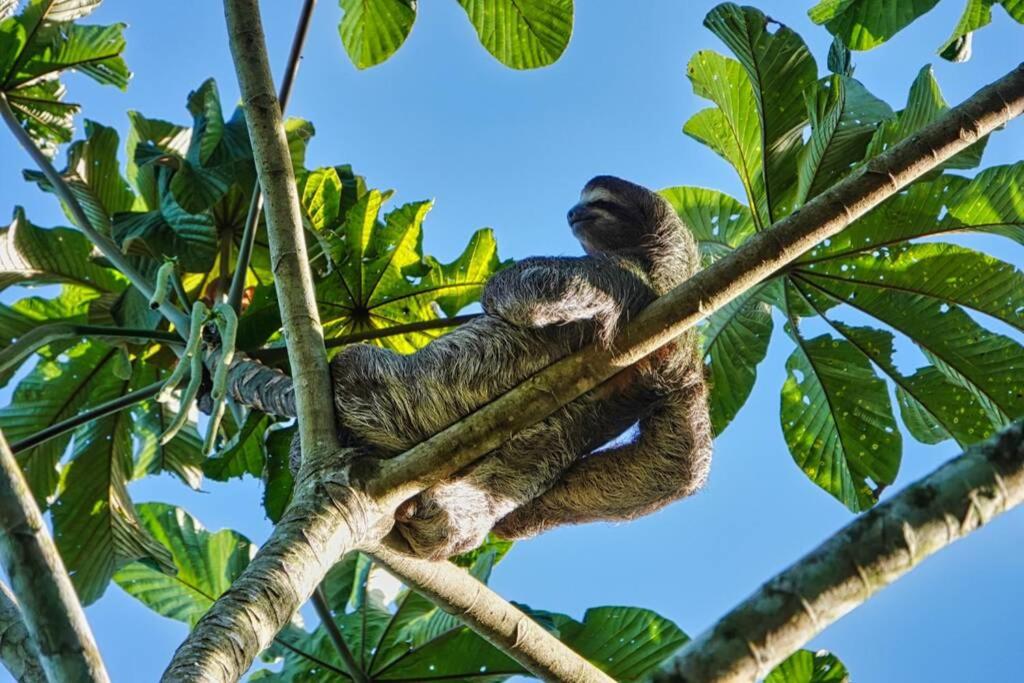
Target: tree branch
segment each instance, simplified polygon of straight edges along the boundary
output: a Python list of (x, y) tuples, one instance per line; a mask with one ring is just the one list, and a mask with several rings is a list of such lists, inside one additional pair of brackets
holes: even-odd
[(109, 678), (79, 601), (43, 519), (18, 465), (4, 438), (0, 433), (0, 561), (21, 604), (25, 625), (37, 648), (40, 662), (49, 681), (108, 682)]
[(573, 683), (614, 683), (613, 679), (564, 644), (532, 619), (464, 570), (448, 562), (432, 562), (401, 555), (382, 545), (375, 545), (363, 550), (383, 565), (389, 572), (445, 611), (456, 616), (497, 647), (514, 659), (535, 676), (544, 681), (561, 681)]
[[(808, 202), (802, 209), (755, 236), (733, 252), (652, 303), (615, 338), (616, 354), (592, 346), (561, 360), (455, 424), (399, 456), (382, 462), (381, 475), (363, 488), (351, 485), (345, 472), (332, 471), (327, 463), (312, 466), (307, 457), (290, 507), (268, 541), (233, 586), (214, 605), (177, 652), (163, 680), (236, 680), (313, 590), (334, 562), (351, 548), (378, 540), (388, 530), (396, 505), (499, 446), (507, 438), (596, 387), (633, 362), (671, 340), (823, 240), (836, 233), (906, 185), (1024, 111), (1024, 66), (1017, 68), (925, 128), (871, 161), (862, 171)], [(293, 357), (293, 368), (306, 369)]]
[(6, 584), (0, 583), (0, 661), (18, 683), (48, 683), (38, 656), (38, 651), (27, 630), (20, 609)]
[[(239, 245), (239, 251), (228, 294), (228, 302), (236, 313), (240, 314), (247, 273), (256, 236), (256, 231), (262, 210), (262, 194), (259, 179), (253, 186), (252, 195)], [(316, 0), (305, 0), (298, 20), (278, 97), (282, 114), (287, 108), (300, 63), (302, 50), (306, 40)]]
[(16, 454), (45, 442), (89, 422), (117, 412), (155, 396), (163, 386), (164, 381), (162, 380), (137, 390), (130, 392), (56, 423), (11, 445), (11, 450)]
[[(60, 174), (42, 152), (17, 120), (4, 94), (0, 92), (0, 116), (18, 141), (37, 165), (52, 186), (55, 193), (68, 209), (76, 225), (99, 250), (108, 261), (116, 268), (148, 299), (153, 295), (153, 286), (132, 264), (115, 243), (95, 229), (78, 201)], [(189, 327), (188, 316), (168, 301), (164, 301), (159, 308), (161, 312), (175, 327), (180, 334), (186, 334)]]
[(257, 0), (225, 0), (225, 13), (231, 50), (240, 88), (256, 166), (266, 204), (267, 230), (284, 335), (288, 348), (302, 448), (305, 461), (336, 454), (340, 447), (337, 440), (327, 359), (302, 227), (301, 209), (281, 112), (274, 90)]
[(1024, 424), (1018, 422), (984, 443), (977, 444), (884, 503), (863, 514), (809, 554), (772, 579), (695, 640), (686, 644), (660, 682), (709, 683), (758, 680), (818, 633), (932, 555), (1024, 501)]

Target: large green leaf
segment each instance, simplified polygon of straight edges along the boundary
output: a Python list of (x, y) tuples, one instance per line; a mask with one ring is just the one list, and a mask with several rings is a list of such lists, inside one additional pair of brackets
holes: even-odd
[(28, 221), (22, 208), (16, 206), (12, 222), (5, 228), (0, 228), (0, 290), (14, 284), (30, 283), (35, 284), (66, 283), (77, 285), (104, 293), (118, 292), (124, 289), (125, 281), (117, 272), (94, 263), (91, 258), (92, 246), (88, 239), (76, 231), (64, 228), (44, 229), (34, 225)]
[(971, 40), (973, 32), (989, 24), (992, 19), (991, 7), (996, 4), (1001, 4), (1008, 15), (1019, 23), (1024, 23), (1024, 0), (967, 0), (967, 4), (952, 34), (939, 49), (939, 53), (945, 58), (954, 61), (966, 61), (971, 56)]
[[(822, 0), (807, 12), (814, 23), (824, 24), (828, 31), (842, 40), (853, 50), (867, 50), (882, 44), (935, 6), (939, 0)], [(971, 55), (971, 39), (973, 32), (989, 24), (992, 19), (992, 5), (1001, 4), (1006, 12), (1019, 23), (1024, 23), (1024, 3), (1019, 0), (966, 0), (964, 11), (948, 39), (937, 49), (944, 58), (954, 61), (965, 61)]]
[(546, 66), (556, 61), (564, 51), (571, 37), (573, 24), (573, 0), (458, 0), (475, 28), (481, 43), (494, 57), (507, 66), (516, 69), (530, 69)]
[(616, 681), (638, 681), (681, 648), (690, 639), (675, 624), (651, 611), (632, 607), (600, 607), (587, 610), (581, 623), (560, 615), (552, 615), (560, 639), (568, 646), (594, 663)]
[(123, 567), (114, 576), (115, 582), (130, 595), (161, 615), (184, 622), (192, 627), (220, 595), (225, 592), (240, 575), (255, 553), (255, 548), (247, 538), (232, 530), (208, 531), (196, 519), (180, 508), (161, 503), (143, 503), (136, 507), (143, 526), (169, 553), (176, 571), (172, 573), (158, 571), (146, 563), (136, 562)]
[(360, 69), (371, 67), (388, 59), (404, 42), (411, 30), (416, 17), (416, 0), (340, 0), (343, 16), (339, 26), (341, 40), (353, 64)]
[(803, 92), (817, 79), (817, 67), (814, 59), (800, 36), (783, 24), (771, 32), (768, 25), (776, 23), (754, 8), (724, 3), (712, 9), (705, 18), (704, 25), (727, 45), (741, 64), (749, 81), (757, 118), (759, 143), (753, 147), (761, 156), (761, 167), (765, 176), (763, 201), (756, 195), (758, 210), (764, 220), (764, 225), (771, 225), (792, 206), (791, 194), (796, 179), (794, 161), (801, 146), (801, 131), (808, 121)]
[[(875, 156), (944, 115), (951, 108), (943, 96), (930, 65), (922, 68), (912, 84), (909, 93), (906, 107), (880, 126), (873, 136), (867, 152), (868, 157)], [(969, 169), (979, 166), (988, 139), (986, 136), (940, 165), (939, 168), (952, 169)]]
[[(462, 254), (451, 263), (443, 264), (422, 253), (422, 222), (431, 205), (428, 201), (405, 204), (388, 213), (382, 222), (378, 217), (386, 194), (373, 190), (365, 193), (344, 215), (344, 223), (336, 229), (317, 228), (325, 243), (331, 269), (317, 284), (317, 298), (327, 337), (389, 327), (416, 321), (440, 319), (439, 312), (451, 315), (478, 299), (488, 278), (500, 265), (493, 233), (489, 230), (476, 231)], [(326, 226), (328, 220), (340, 218), (342, 211), (324, 208), (326, 201), (339, 202), (343, 199), (330, 174), (321, 174), (304, 197), (313, 224)], [(400, 352), (407, 353), (418, 349), (440, 334), (441, 330), (412, 333), (398, 337), (384, 337), (379, 343)]]
[[(133, 422), (130, 411), (121, 411), (88, 423), (75, 432), (70, 463), (63, 474), (61, 489), (52, 510), (55, 541), (83, 604), (89, 604), (101, 597), (116, 570), (134, 560), (143, 560), (165, 571), (174, 571), (169, 553), (142, 528), (126, 487), (133, 470)], [(119, 380), (113, 370), (102, 385), (94, 378), (86, 383), (92, 401), (109, 401), (125, 393), (130, 386), (130, 380)]]
[(762, 298), (762, 288), (756, 288), (731, 302), (711, 315), (702, 329), (704, 352), (711, 388), (710, 412), (715, 434), (721, 434), (745, 403), (756, 381), (757, 367), (765, 358), (773, 329), (770, 304)]
[[(0, 409), (0, 427), (9, 441), (13, 444), (61, 421), (74, 416), (84, 408), (102, 401), (101, 397), (115, 393), (124, 383), (113, 373), (119, 350), (99, 344), (81, 344), (54, 359), (42, 359), (15, 388), (10, 405)], [(31, 489), (40, 505), (45, 507), (57, 488), (59, 477), (57, 466), (71, 440), (72, 433), (65, 433), (17, 454)]]
[(680, 186), (663, 190), (659, 193), (668, 200), (697, 240), (705, 266), (728, 254), (754, 234), (755, 230), (752, 214), (748, 208), (729, 195), (713, 190), (703, 188)]
[(0, 21), (0, 86), (16, 116), (36, 142), (47, 152), (53, 154), (56, 144), (71, 140), (72, 118), (79, 106), (63, 102), (65, 90), (58, 79), (62, 72), (70, 69), (80, 71), (100, 83), (114, 85), (122, 89), (126, 87), (130, 74), (121, 56), (125, 46), (123, 35), (124, 25), (91, 26), (68, 23), (93, 11), (99, 0), (30, 0), (20, 15), (9, 17)]
[[(701, 326), (705, 355), (711, 387), (710, 411), (715, 432), (721, 434), (748, 398), (756, 379), (757, 367), (765, 357), (773, 329), (770, 304), (758, 288), (735, 300), (709, 317)], [(751, 211), (732, 197), (712, 190), (690, 187), (676, 187), (664, 190), (660, 193), (669, 201), (697, 240), (703, 263), (707, 265), (728, 254), (754, 234), (755, 229)]]
[(763, 683), (849, 683), (850, 677), (845, 666), (836, 656), (824, 651), (814, 652), (807, 650), (798, 650), (771, 671)]
[[(386, 598), (371, 587), (380, 571), (366, 556), (354, 555), (333, 567), (326, 581), (327, 592), (337, 614), (336, 620), (351, 653), (363, 672), (374, 681), (502, 681), (525, 672), (520, 665), (462, 624), (456, 617), (445, 612), (408, 588), (400, 592), (392, 608)], [(522, 609), (618, 681), (640, 681), (676, 651), (687, 638), (673, 623), (647, 610), (624, 607), (604, 607), (588, 610), (582, 623), (562, 614)], [(274, 649), (274, 654), (285, 658), (281, 673), (260, 672), (252, 680), (271, 681), (308, 681), (327, 671), (343, 679), (345, 668), (322, 627), (310, 634), (293, 629), (281, 635), (288, 646)], [(492, 543), (475, 555), (464, 558), (472, 575), (485, 583), (504, 546)]]
[[(116, 130), (87, 119), (85, 123), (85, 139), (76, 141), (68, 148), (68, 164), (61, 175), (85, 212), (92, 227), (102, 234), (110, 235), (112, 231), (111, 217), (116, 213), (130, 210), (135, 202), (135, 196), (130, 187), (120, 174), (117, 153), (119, 138)], [(24, 174), (26, 178), (38, 184), (42, 189), (53, 192), (52, 186), (43, 174), (37, 171), (26, 170)], [(69, 210), (65, 205), (65, 213), (71, 218)]]
[(829, 32), (843, 40), (851, 49), (866, 50), (882, 44), (919, 17), (933, 8), (939, 0), (822, 0), (807, 12), (814, 23), (824, 25)]
[(902, 445), (885, 382), (874, 372), (869, 359), (854, 344), (825, 335), (807, 340), (799, 331), (792, 301), (801, 299), (801, 293), (789, 284), (785, 293), (791, 320), (788, 330), (797, 347), (786, 363), (787, 379), (782, 389), (781, 416), (784, 436), (795, 461), (810, 479), (838, 499), (852, 511), (859, 512), (874, 504), (878, 490), (894, 481), (899, 467)]
[(808, 142), (800, 152), (798, 178), (797, 205), (815, 196), (845, 177), (857, 163), (863, 159), (869, 144), (880, 123), (894, 115), (889, 106), (869, 93), (857, 80), (846, 76), (834, 75), (820, 81), (805, 93), (810, 120), (811, 134)]

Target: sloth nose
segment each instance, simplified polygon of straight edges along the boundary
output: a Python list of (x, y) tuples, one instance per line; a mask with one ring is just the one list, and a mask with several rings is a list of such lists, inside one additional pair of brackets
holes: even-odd
[(573, 224), (581, 220), (586, 213), (587, 209), (581, 204), (577, 204), (568, 211), (567, 218), (569, 223)]

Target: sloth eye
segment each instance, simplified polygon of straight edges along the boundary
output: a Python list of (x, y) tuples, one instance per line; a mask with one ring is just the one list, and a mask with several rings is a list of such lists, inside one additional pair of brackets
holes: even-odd
[(631, 211), (622, 205), (608, 200), (599, 199), (588, 202), (588, 206), (605, 212), (617, 219), (626, 222), (634, 222), (636, 218)]

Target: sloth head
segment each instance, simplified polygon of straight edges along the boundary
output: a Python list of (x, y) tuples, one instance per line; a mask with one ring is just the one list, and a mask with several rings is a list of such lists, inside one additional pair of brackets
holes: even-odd
[(613, 176), (596, 176), (584, 186), (579, 201), (568, 213), (568, 221), (573, 232), (588, 254), (634, 254), (641, 257), (651, 250), (657, 249), (667, 239), (677, 238), (682, 224), (672, 206), (661, 196), (641, 186)]

